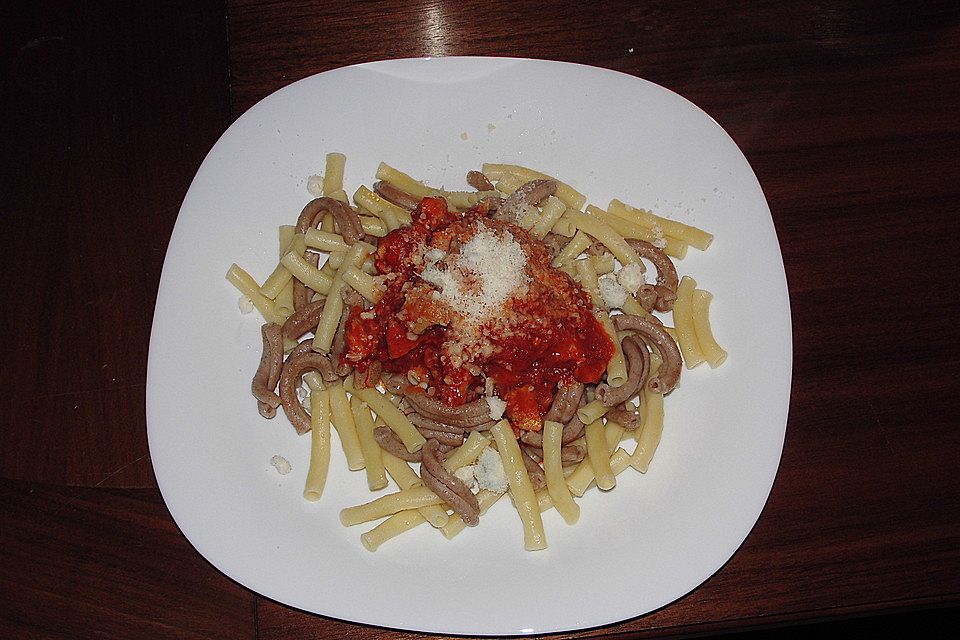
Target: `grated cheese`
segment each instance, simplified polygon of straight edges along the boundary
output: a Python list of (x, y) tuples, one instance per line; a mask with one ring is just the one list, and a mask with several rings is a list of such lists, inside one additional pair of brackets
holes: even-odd
[(600, 294), (607, 309), (619, 309), (626, 303), (627, 297), (627, 291), (613, 276), (603, 276), (598, 282)]
[[(461, 314), (472, 324), (479, 324), (498, 311), (528, 279), (525, 273), (526, 256), (521, 246), (509, 231), (504, 231), (501, 235), (490, 229), (483, 229), (475, 234), (461, 248), (459, 254), (449, 254), (441, 261), (428, 261), (421, 275), (424, 280), (437, 287), (441, 299), (453, 309)], [(439, 257), (434, 252), (429, 258)]]
[(286, 475), (290, 473), (292, 467), (288, 460), (282, 456), (278, 455), (274, 455), (270, 460), (270, 464), (276, 469), (279, 474)]
[(500, 398), (495, 396), (486, 396), (485, 399), (489, 407), (489, 413), (491, 420), (500, 420), (502, 417), (506, 409), (506, 402)]
[(616, 273), (618, 283), (629, 293), (634, 295), (645, 282), (644, 269), (640, 264), (633, 263), (624, 266)]

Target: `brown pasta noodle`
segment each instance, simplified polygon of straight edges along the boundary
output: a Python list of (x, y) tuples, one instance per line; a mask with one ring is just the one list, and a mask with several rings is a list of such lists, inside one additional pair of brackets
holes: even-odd
[(479, 425), (490, 420), (489, 405), (484, 398), (473, 402), (455, 407), (443, 404), (438, 400), (421, 393), (412, 392), (404, 394), (407, 400), (421, 415), (454, 426), (467, 427)]
[[(585, 428), (584, 423), (580, 420), (576, 410), (583, 406), (587, 403), (586, 393), (582, 393), (580, 397), (579, 401), (570, 418), (566, 422), (562, 423), (564, 426), (561, 437), (561, 444), (566, 445), (582, 436)], [(520, 439), (525, 443), (538, 448), (542, 448), (543, 435), (542, 432), (527, 431), (521, 431), (520, 435)]]
[(482, 192), (493, 191), (495, 188), (486, 175), (479, 171), (469, 171), (466, 176), (466, 180), (469, 185)]
[(458, 435), (463, 435), (466, 431), (464, 428), (446, 424), (421, 415), (414, 411), (406, 414), (409, 420), (416, 426), (426, 429)]
[[(318, 227), (327, 214), (332, 215), (336, 221), (341, 235), (346, 243), (351, 245), (362, 240), (365, 236), (358, 214), (347, 205), (333, 198), (325, 196), (313, 199), (302, 209), (295, 226), (295, 233), (304, 234), (309, 228)], [(309, 302), (312, 296), (312, 290), (298, 280), (294, 278), (294, 309), (298, 310)], [(308, 250), (303, 257), (311, 265), (315, 267), (319, 264), (319, 254)]]
[(616, 423), (628, 430), (634, 430), (641, 426), (641, 420), (639, 415), (631, 409), (623, 405), (612, 408), (607, 412), (606, 417), (608, 420)]
[(492, 421), (483, 422), (475, 425), (471, 425), (463, 427), (465, 431), (487, 431), (495, 425), (496, 421)]
[(282, 326), (283, 338), (286, 340), (299, 340), (306, 334), (316, 328), (322, 313), (325, 303), (325, 297), (308, 303), (304, 305), (289, 316)]
[(543, 417), (543, 420), (564, 423), (568, 422), (578, 409), (585, 390), (584, 384), (578, 381), (573, 381), (571, 384), (558, 386), (558, 390), (548, 411)]
[(652, 308), (658, 311), (664, 312), (672, 310), (679, 281), (676, 269), (672, 261), (665, 252), (651, 243), (640, 239), (626, 239), (627, 243), (631, 246), (640, 257), (648, 259), (657, 269), (657, 281), (655, 285), (644, 285), (645, 291), (644, 295), (649, 301), (651, 291), (654, 296), (650, 307), (645, 306), (648, 310)]
[[(279, 382), (279, 394), (285, 414), (299, 434), (307, 433), (311, 430), (310, 416), (300, 403), (296, 390), (300, 383), (301, 376), (310, 371), (319, 371), (324, 379), (330, 381), (339, 379), (333, 371), (333, 367), (327, 356), (310, 350), (309, 352), (292, 353), (287, 359), (283, 367)], [(295, 350), (300, 348), (306, 343), (301, 343)]]
[(340, 232), (346, 243), (351, 245), (363, 239), (365, 234), (358, 216), (349, 206), (333, 198), (323, 196), (310, 201), (301, 212), (295, 227), (296, 233), (304, 234), (310, 227), (317, 227), (327, 214), (333, 215), (339, 228)]
[(398, 458), (402, 459), (409, 462), (420, 462), (422, 449), (412, 453), (408, 451), (406, 447), (395, 433), (388, 426), (379, 426), (374, 429), (374, 438), (383, 450)]
[(658, 350), (663, 361), (657, 376), (650, 380), (648, 384), (649, 388), (656, 393), (665, 394), (670, 392), (679, 382), (682, 366), (682, 357), (678, 346), (674, 340), (661, 325), (652, 321), (648, 318), (630, 314), (622, 314), (611, 317), (615, 327), (618, 331), (634, 331), (649, 339)]
[(496, 219), (517, 224), (528, 206), (535, 205), (556, 192), (557, 186), (556, 181), (543, 179), (536, 179), (523, 184), (518, 188), (500, 204), (494, 217)]
[(281, 374), (283, 362), (283, 344), (280, 326), (274, 323), (263, 324), (261, 329), (263, 348), (260, 363), (251, 383), (251, 390), (258, 403), (258, 410), (263, 417), (270, 419), (276, 415), (276, 410), (281, 404), (281, 399), (275, 392)]
[(535, 491), (542, 489), (546, 486), (546, 480), (544, 471), (537, 461), (535, 461), (521, 446), (521, 458), (526, 469), (532, 485)]
[(649, 370), (649, 352), (645, 343), (639, 338), (635, 336), (627, 336), (621, 342), (622, 350), (627, 361), (628, 375), (627, 379), (621, 387), (611, 387), (605, 383), (598, 384), (596, 388), (596, 397), (606, 406), (614, 406), (622, 404), (637, 395), (647, 377)]
[(457, 434), (425, 428), (418, 427), (418, 431), (428, 440), (432, 439), (437, 441), (440, 444), (449, 447), (456, 447), (462, 445), (464, 441), (464, 434)]
[(387, 182), (383, 181), (374, 182), (374, 191), (382, 197), (392, 203), (411, 212), (419, 204), (420, 199), (412, 195), (407, 193)]
[(476, 497), (464, 483), (444, 467), (439, 457), (438, 442), (433, 439), (428, 439), (421, 451), (422, 455), (421, 466), (421, 478), (425, 486), (429, 488), (448, 504), (463, 520), (469, 526), (476, 526), (479, 522), (479, 505)]

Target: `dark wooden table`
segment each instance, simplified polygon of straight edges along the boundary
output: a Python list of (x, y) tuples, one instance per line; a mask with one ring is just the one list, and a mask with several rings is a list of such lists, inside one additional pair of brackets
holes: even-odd
[(723, 6), (691, 2), (399, 2), (182, 2), (4, 3), (1, 9), (0, 133), (3, 303), (0, 414), (0, 637), (367, 638), (405, 635), (310, 615), (260, 597), (222, 576), (187, 543), (166, 511), (153, 477), (145, 430), (144, 399), (148, 338), (163, 255), (184, 193), (206, 152), (234, 118), (269, 93), (299, 78), (344, 65), (385, 58), (453, 54), (522, 56), (580, 62), (634, 74), (668, 87), (702, 106), (733, 136), (756, 171), (776, 222), (790, 287), (795, 353), (793, 392), (781, 468), (768, 503), (751, 536), (721, 571), (693, 592), (659, 611), (576, 637), (637, 637), (711, 633), (907, 612), (910, 617), (880, 618), (877, 625), (920, 624), (932, 614), (950, 618), (960, 602), (960, 412), (958, 294), (960, 235), (960, 12), (954, 3), (769, 2)]

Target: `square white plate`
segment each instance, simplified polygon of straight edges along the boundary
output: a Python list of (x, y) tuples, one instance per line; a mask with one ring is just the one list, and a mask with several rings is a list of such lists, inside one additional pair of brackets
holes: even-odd
[[(684, 595), (716, 572), (736, 551), (759, 517), (779, 466), (790, 394), (792, 353), (789, 299), (779, 246), (766, 201), (748, 161), (721, 127), (693, 104), (660, 86), (613, 71), (559, 62), (487, 58), (440, 58), (385, 61), (338, 69), (301, 80), (265, 98), (234, 122), (209, 153), (185, 197), (168, 249), (157, 300), (148, 365), (147, 410), (150, 451), (161, 492), (177, 524), (199, 552), (226, 575), (258, 593), (294, 607), (346, 620), (417, 631), (480, 635), (547, 633), (609, 624), (652, 611)], [(358, 540), (367, 527), (345, 528), (338, 521), (339, 509), (371, 499), (362, 472), (350, 472), (335, 448), (325, 495), (315, 504), (300, 497), (309, 459), (309, 437), (299, 438), (282, 415), (270, 422), (260, 417), (248, 388), (260, 354), (259, 316), (239, 314), (236, 292), (223, 276), (234, 261), (262, 280), (277, 262), (277, 225), (292, 224), (307, 199), (306, 178), (321, 171), (327, 151), (347, 154), (346, 189), (372, 184), (380, 160), (434, 185), (466, 190), (465, 174), (485, 162), (517, 163), (557, 176), (605, 208), (612, 197), (709, 230), (716, 240), (706, 253), (692, 249), (677, 269), (716, 295), (710, 311), (715, 333), (731, 355), (722, 368), (685, 370), (679, 388), (666, 398), (665, 434), (647, 475), (627, 470), (611, 493), (589, 492), (581, 501), (581, 522), (569, 528), (553, 509), (543, 516), (550, 548), (534, 553), (524, 551), (520, 523), (508, 500), (502, 500), (474, 527), (450, 542), (426, 526), (410, 532), (370, 553)], [(269, 464), (274, 453), (290, 459), (294, 471), (282, 477)]]

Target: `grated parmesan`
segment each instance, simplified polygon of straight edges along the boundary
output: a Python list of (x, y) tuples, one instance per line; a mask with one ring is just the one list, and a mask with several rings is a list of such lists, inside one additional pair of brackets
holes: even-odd
[[(525, 272), (526, 256), (521, 246), (509, 231), (504, 231), (501, 235), (490, 229), (482, 229), (460, 248), (460, 253), (447, 255), (442, 261), (428, 261), (421, 275), (424, 280), (437, 287), (441, 299), (453, 309), (461, 314), (472, 324), (480, 324), (502, 307), (527, 280)], [(430, 258), (439, 257), (432, 249)]]
[(285, 475), (289, 474), (292, 468), (288, 460), (282, 456), (278, 455), (274, 455), (270, 460), (270, 464), (275, 468), (280, 475)]
[(241, 314), (245, 315), (251, 313), (255, 307), (252, 300), (245, 295), (241, 295), (238, 301), (238, 306)]
[(323, 181), (323, 175), (310, 175), (307, 180), (307, 189), (309, 193), (315, 197), (319, 197), (323, 195), (322, 187)]
[(603, 276), (598, 282), (600, 293), (605, 305), (609, 309), (618, 309), (623, 307), (627, 299), (627, 291), (614, 277), (608, 276)]
[(506, 402), (500, 398), (495, 396), (487, 396), (485, 399), (489, 407), (489, 413), (491, 420), (500, 420), (502, 417), (506, 409)]
[(633, 263), (626, 265), (619, 270), (616, 275), (618, 283), (630, 294), (635, 294), (645, 282), (644, 268), (639, 264)]

